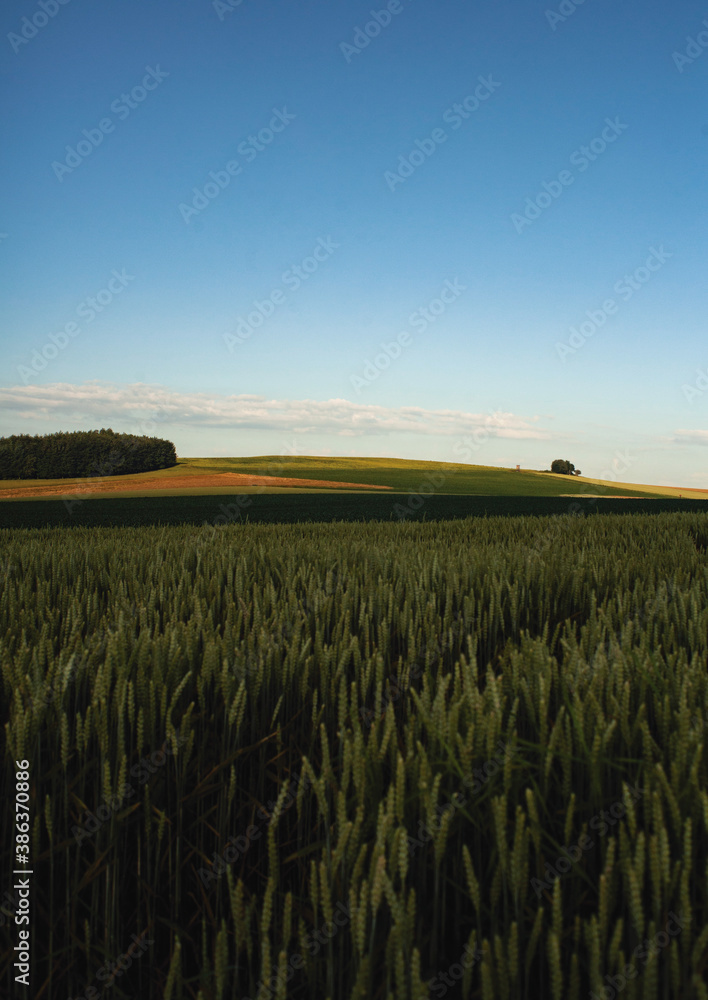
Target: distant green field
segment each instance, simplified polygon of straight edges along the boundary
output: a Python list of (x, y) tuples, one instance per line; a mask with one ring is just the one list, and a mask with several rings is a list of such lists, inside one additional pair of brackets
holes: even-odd
[[(419, 492), (423, 488), (433, 484), (436, 493), (493, 496), (558, 496), (565, 493), (602, 493), (609, 496), (635, 492), (644, 496), (663, 496), (665, 491), (644, 487), (629, 487), (625, 484), (595, 488), (599, 481), (527, 470), (518, 471), (499, 467), (388, 458), (374, 458), (303, 456), (259, 456), (244, 458), (180, 458), (176, 467), (153, 475), (164, 476), (229, 472), (336, 481), (355, 481), (363, 484), (391, 486), (394, 490)], [(441, 476), (444, 482), (438, 486), (430, 481)]]
[(647, 497), (676, 496), (676, 489), (618, 483), (613, 485), (597, 480), (532, 471), (473, 465), (387, 458), (365, 458), (306, 456), (256, 456), (241, 458), (180, 458), (175, 466), (163, 470), (135, 475), (107, 477), (95, 480), (68, 479), (60, 480), (24, 480), (0, 481), (0, 489), (56, 485), (64, 487), (82, 483), (89, 491), (93, 483), (132, 482), (157, 478), (165, 480), (165, 491), (150, 491), (144, 495), (190, 495), (233, 492), (233, 488), (221, 487), (170, 488), (169, 482), (176, 477), (235, 473), (328, 481), (347, 481), (372, 486), (389, 486), (394, 491), (418, 493), (431, 491), (437, 494), (492, 496), (559, 496), (563, 494), (600, 494), (604, 496), (620, 496), (629, 494)]

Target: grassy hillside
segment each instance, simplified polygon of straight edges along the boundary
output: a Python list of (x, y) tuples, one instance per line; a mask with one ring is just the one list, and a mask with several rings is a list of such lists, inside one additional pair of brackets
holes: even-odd
[[(277, 456), (272, 455), (240, 458), (179, 458), (177, 466), (154, 474), (162, 478), (178, 475), (230, 472), (337, 481), (342, 480), (355, 481), (371, 485), (387, 485), (403, 492), (419, 491), (422, 486), (435, 485), (435, 493), (524, 496), (552, 496), (587, 493), (605, 495), (675, 496), (682, 490), (676, 488), (618, 483), (610, 486), (606, 481), (583, 477), (567, 476), (531, 470), (517, 470), (490, 466), (388, 458), (329, 457), (315, 456)], [(437, 487), (430, 477), (444, 477), (442, 484)]]
[[(256, 456), (240, 458), (179, 458), (176, 465), (168, 469), (128, 476), (103, 477), (100, 482), (152, 479), (165, 479), (165, 495), (176, 495), (234, 493), (233, 488), (170, 488), (169, 480), (187, 475), (209, 475), (232, 472), (329, 481), (344, 481), (392, 487), (394, 491), (406, 493), (432, 489), (437, 494), (457, 494), (487, 496), (558, 496), (568, 494), (615, 496), (628, 494), (646, 497), (679, 496), (698, 498), (704, 494), (675, 488), (621, 483), (610, 485), (603, 480), (489, 466), (383, 458), (368, 458), (305, 456)], [(24, 480), (0, 481), (0, 489), (7, 488), (84, 483), (89, 486), (92, 480), (65, 479), (61, 480)], [(244, 488), (243, 492), (262, 491), (262, 487)]]

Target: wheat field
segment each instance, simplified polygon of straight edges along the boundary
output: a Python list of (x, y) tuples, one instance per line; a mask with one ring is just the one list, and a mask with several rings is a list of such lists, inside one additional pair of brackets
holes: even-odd
[[(33, 885), (34, 981), (42, 998), (139, 997), (143, 1000), (287, 1000), (419, 1000), (433, 995), (488, 1000), (579, 1000), (593, 996), (634, 1000), (708, 1000), (708, 564), (708, 514), (667, 514), (481, 518), (435, 523), (234, 524), (206, 531), (192, 527), (6, 529), (0, 533), (3, 802), (18, 761), (28, 761)], [(5, 807), (0, 823), (4, 872), (12, 868), (13, 812)], [(8, 950), (12, 905), (2, 908), (2, 981), (14, 986)]]

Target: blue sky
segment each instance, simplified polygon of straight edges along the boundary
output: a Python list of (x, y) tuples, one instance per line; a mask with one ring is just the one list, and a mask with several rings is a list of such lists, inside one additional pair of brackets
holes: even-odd
[(604, 0), (541, 2), (394, 0), (389, 4), (276, 0), (66, 1), (11, 0), (3, 9), (0, 67), (5, 135), (0, 217), (2, 368), (0, 375), (0, 434), (109, 427), (169, 437), (181, 455), (307, 454), (385, 456), (547, 469), (557, 457), (569, 458), (586, 475), (648, 483), (708, 487), (708, 354), (705, 341), (706, 171), (708, 164), (708, 8), (697, 2), (621, 5)]

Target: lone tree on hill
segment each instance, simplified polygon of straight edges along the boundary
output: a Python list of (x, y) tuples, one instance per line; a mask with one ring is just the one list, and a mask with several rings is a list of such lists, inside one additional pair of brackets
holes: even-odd
[(558, 459), (553, 461), (551, 465), (551, 472), (555, 473), (581, 476), (581, 470), (576, 470), (574, 465), (567, 460), (562, 460)]

